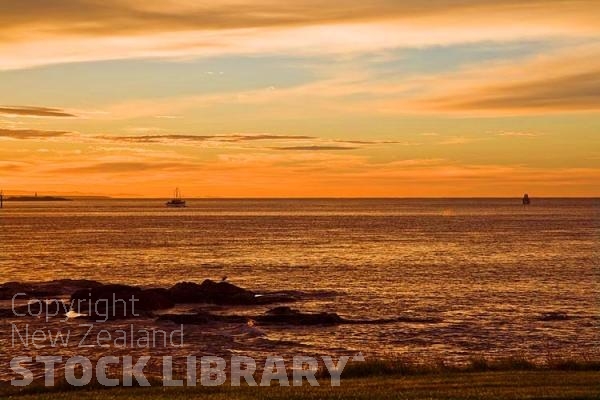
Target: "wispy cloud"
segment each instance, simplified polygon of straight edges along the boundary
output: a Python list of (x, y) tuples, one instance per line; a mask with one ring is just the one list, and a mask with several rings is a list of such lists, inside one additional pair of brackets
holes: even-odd
[(71, 134), (71, 132), (63, 131), (50, 131), (46, 130), (26, 129), (6, 129), (0, 128), (0, 137), (10, 138), (15, 139), (43, 139), (59, 137), (64, 136)]
[(182, 116), (174, 115), (157, 115), (153, 117), (159, 119), (180, 119), (181, 117)]
[[(107, 120), (142, 118), (159, 114), (186, 113), (196, 110), (210, 115), (211, 110), (222, 110), (243, 105), (263, 113), (267, 105), (280, 114), (296, 118), (300, 105), (305, 114), (314, 117), (342, 117), (350, 115), (447, 115), (502, 115), (564, 113), (598, 111), (600, 105), (600, 45), (586, 44), (519, 59), (517, 63), (512, 59), (468, 63), (458, 69), (444, 72), (416, 74), (407, 78), (395, 79), (379, 75), (375, 72), (361, 69), (356, 73), (330, 72), (332, 76), (321, 76), (316, 80), (275, 90), (253, 89), (229, 92), (121, 101), (108, 106)], [(434, 132), (427, 132), (422, 136), (433, 136)]]
[(29, 164), (22, 162), (0, 161), (0, 170), (4, 172), (14, 172), (12, 173), (21, 172), (26, 172), (28, 167), (30, 167)]
[(270, 147), (274, 150), (295, 151), (336, 151), (353, 150), (358, 149), (358, 147), (340, 146), (315, 145), (309, 145), (307, 146), (292, 146), (274, 147)]
[(225, 141), (231, 141), (235, 142), (240, 141), (271, 140), (297, 140), (314, 139), (314, 136), (298, 135), (285, 135), (263, 134), (234, 134), (226, 136), (219, 136), (219, 138)]
[(530, 132), (512, 131), (507, 131), (509, 132), (505, 132), (497, 133), (497, 136), (508, 137), (537, 137), (542, 136), (542, 134)]
[(484, 139), (482, 138), (471, 137), (459, 136), (453, 136), (437, 142), (437, 144), (442, 145), (459, 145), (476, 142)]
[(45, 107), (31, 106), (5, 106), (0, 105), (0, 114), (14, 115), (19, 116), (25, 116), (48, 117), (75, 117), (77, 116), (62, 109), (56, 108)]
[(296, 140), (315, 139), (311, 136), (297, 135), (254, 134), (241, 134), (219, 135), (201, 135), (179, 134), (162, 134), (158, 135), (149, 135), (127, 136), (110, 135), (100, 136), (96, 138), (114, 141), (141, 143), (169, 143), (185, 141), (192, 142), (219, 141), (217, 142), (237, 142), (269, 140), (269, 141), (284, 140)]
[[(417, 112), (472, 113), (499, 115), (508, 114), (537, 114), (565, 112), (600, 111), (600, 45), (588, 45), (551, 53), (522, 62), (517, 65), (508, 62), (500, 64), (476, 65), (468, 69), (424, 79), (421, 89), (426, 95), (405, 100), (404, 108)], [(399, 99), (398, 103), (392, 103), (394, 108), (402, 105), (403, 101)]]
[(62, 2), (38, 0), (33, 7), (29, 2), (4, 2), (1, 15), (0, 51), (4, 56), (0, 61), (0, 68), (22, 68), (45, 64), (126, 58), (213, 56), (227, 54), (288, 53), (295, 54), (372, 52), (391, 48), (471, 42), (475, 39), (505, 41), (517, 39), (562, 36), (589, 37), (598, 33), (600, 7), (596, 1), (584, 0), (573, 2), (546, 0), (487, 2), (472, 0), (442, 0), (434, 2), (383, 0), (370, 1), (348, 0), (324, 3), (313, 0), (300, 0), (292, 3), (269, 0), (238, 0), (185, 2), (176, 0), (157, 2), (110, 0), (99, 2), (84, 0)]
[(52, 169), (48, 171), (54, 174), (84, 174), (88, 173), (93, 174), (107, 174), (128, 173), (138, 171), (185, 171), (190, 169), (193, 165), (189, 163), (171, 162), (152, 162), (125, 161), (121, 162), (105, 162), (81, 164), (73, 167), (61, 167)]
[(339, 143), (359, 145), (375, 145), (388, 144), (406, 146), (418, 146), (422, 144), (418, 142), (403, 141), (385, 140), (349, 140), (339, 139), (332, 142)]
[(515, 82), (491, 86), (465, 93), (461, 96), (444, 97), (432, 100), (431, 104), (442, 109), (459, 111), (470, 110), (485, 110), (504, 111), (517, 110), (540, 111), (555, 110), (571, 111), (600, 110), (600, 69), (584, 73), (574, 73), (556, 77), (549, 77), (535, 78), (527, 82)]
[[(128, 136), (112, 135), (96, 136), (97, 139), (119, 142), (138, 143), (147, 143), (180, 144), (202, 142), (236, 143), (265, 141), (266, 142), (280, 141), (291, 142), (300, 142), (304, 144), (300, 145), (280, 146), (265, 147), (273, 150), (290, 150), (307, 151), (312, 150), (316, 151), (331, 150), (354, 150), (365, 146), (384, 145), (413, 146), (418, 146), (422, 143), (406, 141), (382, 140), (371, 140), (331, 139), (307, 135), (262, 134), (234, 134), (212, 135), (172, 134), (157, 134), (153, 135), (142, 135)], [(346, 146), (336, 145), (339, 143)]]
[(439, 0), (433, 3), (426, 3), (416, 0), (407, 0), (400, 2), (393, 0), (378, 0), (367, 2), (356, 0), (343, 0), (333, 3), (325, 3), (314, 0), (299, 0), (290, 4), (271, 0), (224, 0), (219, 2), (199, 1), (194, 2), (173, 0), (158, 2), (150, 2), (123, 0), (106, 0), (101, 3), (87, 0), (73, 0), (67, 3), (39, 0), (33, 8), (30, 4), (19, 2), (10, 2), (4, 5), (0, 21), (6, 28), (3, 37), (12, 38), (16, 33), (29, 27), (34, 35), (42, 32), (44, 27), (51, 25), (55, 34), (83, 35), (93, 35), (126, 33), (137, 34), (150, 31), (187, 31), (193, 29), (214, 29), (218, 30), (248, 28), (308, 25), (391, 18), (427, 18), (446, 22), (446, 18), (467, 14), (472, 17), (486, 15), (488, 20), (503, 19), (512, 14), (529, 15), (532, 20), (555, 20), (561, 12), (564, 18), (576, 18), (584, 27), (595, 21), (596, 2), (588, 0), (583, 0), (575, 3), (552, 0), (530, 0), (526, 2), (515, 0), (506, 0), (499, 4), (474, 0)]

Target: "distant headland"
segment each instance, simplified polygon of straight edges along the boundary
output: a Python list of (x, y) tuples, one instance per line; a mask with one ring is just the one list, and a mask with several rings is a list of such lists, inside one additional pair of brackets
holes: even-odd
[(72, 199), (62, 197), (52, 196), (36, 196), (23, 195), (21, 196), (13, 196), (7, 197), (3, 200), (6, 201), (72, 201)]

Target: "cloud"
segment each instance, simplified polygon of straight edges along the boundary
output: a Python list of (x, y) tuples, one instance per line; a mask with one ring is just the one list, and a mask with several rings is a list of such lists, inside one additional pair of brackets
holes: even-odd
[(47, 172), (58, 174), (75, 174), (77, 175), (89, 173), (94, 174), (104, 174), (127, 173), (139, 171), (183, 171), (188, 170), (194, 166), (188, 163), (170, 162), (144, 162), (132, 161), (130, 162), (124, 161), (122, 162), (102, 162), (89, 164), (85, 164), (71, 167), (62, 167), (53, 169)]
[(425, 78), (421, 83), (422, 96), (388, 103), (387, 108), (390, 112), (400, 107), (416, 112), (469, 113), (500, 115), (505, 114), (537, 114), (563, 112), (591, 112), (600, 111), (600, 46), (596, 44), (576, 47), (539, 56), (519, 63), (481, 64), (456, 72)]
[(479, 41), (502, 41), (544, 37), (593, 37), (598, 34), (600, 23), (600, 5), (594, 0), (573, 1), (543, 0), (493, 2), (473, 0), (439, 0), (434, 2), (385, 0), (368, 1), (350, 0), (323, 3), (315, 0), (284, 2), (272, 0), (227, 0), (215, 2), (108, 0), (104, 1), (80, 0), (61, 2), (49, 0), (3, 2), (0, 12), (0, 23), (3, 28), (0, 34), (0, 69), (15, 69), (57, 63), (134, 58), (162, 57), (175, 58), (217, 56), (227, 54), (285, 53), (294, 54), (373, 52), (392, 48), (428, 46)]
[[(212, 135), (170, 134), (156, 134), (154, 135), (119, 136), (107, 135), (94, 137), (97, 139), (107, 140), (116, 142), (137, 143), (181, 144), (199, 142), (239, 143), (246, 142), (265, 141), (269, 142), (276, 141), (297, 142), (306, 143), (301, 145), (267, 147), (272, 150), (320, 151), (353, 150), (366, 146), (381, 145), (418, 146), (422, 143), (404, 141), (384, 140), (358, 140), (330, 139), (306, 135), (255, 134), (234, 134)], [(337, 143), (348, 146), (337, 145)]]
[(159, 119), (180, 119), (181, 117), (182, 116), (174, 115), (157, 115), (153, 117)]
[(216, 136), (224, 141), (235, 141), (233, 142), (242, 141), (267, 140), (294, 140), (315, 139), (311, 136), (299, 135), (284, 135), (262, 134), (258, 134), (254, 135), (250, 134), (235, 134), (231, 135)]
[(163, 1), (107, 0), (101, 2), (90, 0), (74, 0), (67, 2), (58, 2), (51, 0), (37, 0), (26, 2), (8, 2), (1, 7), (0, 22), (5, 28), (1, 37), (14, 40), (18, 38), (17, 34), (29, 28), (31, 37), (46, 31), (55, 35), (93, 35), (130, 33), (137, 35), (148, 32), (165, 31), (187, 31), (191, 29), (215, 30), (308, 25), (395, 18), (413, 19), (418, 18), (444, 19), (450, 16), (496, 14), (504, 16), (516, 13), (527, 15), (533, 19), (558, 20), (557, 12), (561, 12), (564, 18), (577, 16), (582, 24), (595, 21), (593, 10), (597, 9), (595, 1), (579, 1), (574, 4), (558, 0), (530, 0), (526, 2), (515, 0), (504, 0), (501, 5), (475, 0), (440, 0), (426, 3), (416, 0), (397, 1), (393, 0), (377, 0), (366, 2), (359, 0), (346, 0), (324, 3), (317, 0), (300, 0), (290, 3), (271, 0), (223, 0), (218, 2), (169, 0)]
[(457, 145), (466, 144), (478, 141), (483, 140), (483, 138), (477, 138), (461, 136), (454, 136), (437, 142), (437, 144), (442, 145)]
[[(97, 136), (81, 135), (77, 136), (80, 142), (101, 141), (130, 143), (147, 144), (181, 145), (186, 143), (207, 142), (232, 143), (255, 142), (261, 141), (270, 142), (282, 141), (287, 142), (298, 142), (307, 144), (295, 146), (284, 146), (266, 147), (273, 150), (353, 150), (366, 146), (386, 144), (384, 145), (415, 146), (421, 145), (421, 143), (387, 140), (356, 140), (330, 139), (307, 135), (259, 134), (237, 134), (202, 135), (184, 134), (125, 135), (103, 135)], [(4, 137), (16, 139), (40, 139), (60, 137), (73, 135), (73, 132), (63, 131), (28, 129), (16, 129), (0, 128), (0, 137)], [(145, 153), (149, 151), (144, 148), (129, 147), (130, 150)], [(350, 146), (338, 146), (337, 143)]]
[(3, 137), (17, 139), (43, 139), (59, 137), (64, 136), (71, 134), (71, 132), (63, 131), (50, 131), (46, 130), (26, 129), (6, 129), (0, 128), (0, 137)]
[[(107, 119), (124, 119), (141, 118), (164, 113), (181, 113), (196, 110), (209, 114), (212, 110), (241, 105), (257, 108), (260, 113), (269, 105), (268, 113), (276, 109), (278, 114), (296, 118), (300, 106), (304, 114), (317, 117), (346, 116), (350, 114), (373, 116), (389, 114), (399, 115), (420, 114), (507, 115), (596, 111), (600, 109), (600, 44), (588, 44), (546, 52), (523, 58), (470, 63), (450, 72), (419, 74), (397, 78), (381, 75), (370, 69), (354, 71), (336, 70), (318, 80), (272, 91), (257, 89), (234, 92), (128, 100), (109, 105)], [(434, 136), (432, 132), (425, 132), (424, 136)]]
[(68, 161), (63, 158), (31, 159), (28, 165), (16, 165), (14, 161), (3, 162), (14, 172), (3, 176), (3, 184), (18, 191), (34, 186), (39, 190), (74, 191), (93, 182), (94, 190), (104, 194), (135, 193), (150, 196), (166, 195), (176, 183), (183, 188), (187, 196), (241, 196), (245, 197), (344, 196), (496, 196), (519, 195), (526, 191), (535, 196), (598, 196), (599, 168), (537, 167), (514, 164), (482, 164), (439, 158), (408, 157), (387, 162), (374, 160), (370, 157), (353, 152), (301, 151), (267, 151), (222, 153), (213, 158), (192, 157), (183, 159), (175, 154), (149, 158), (141, 154), (137, 156), (118, 154), (118, 150), (109, 150), (110, 154), (86, 153)]
[(241, 134), (219, 135), (199, 135), (177, 134), (163, 134), (159, 135), (120, 136), (98, 136), (97, 138), (116, 141), (139, 143), (165, 143), (182, 141), (201, 142), (207, 141), (230, 142), (259, 141), (260, 140), (294, 140), (315, 139), (311, 136), (297, 135), (254, 134)]
[(382, 140), (339, 140), (334, 140), (334, 142), (339, 143), (359, 145), (369, 145), (390, 144), (406, 146), (418, 146), (422, 143), (404, 141)]
[(516, 82), (496, 85), (474, 90), (466, 93), (462, 96), (450, 96), (431, 100), (434, 107), (452, 111), (472, 110), (477, 111), (510, 111), (515, 110), (538, 111), (600, 111), (600, 68), (591, 72), (570, 74), (556, 77), (544, 77), (526, 82)]
[(16, 115), (21, 116), (51, 117), (76, 117), (76, 115), (70, 113), (58, 108), (41, 107), (33, 106), (4, 106), (0, 105), (0, 114)]
[(270, 148), (274, 150), (295, 151), (328, 151), (349, 150), (353, 150), (358, 149), (358, 147), (340, 146), (315, 145), (314, 145), (307, 146), (294, 146), (274, 147)]
[(502, 132), (497, 134), (497, 136), (508, 137), (538, 137), (542, 135), (538, 133), (527, 132), (511, 131), (510, 131), (508, 132)]
[(23, 162), (10, 162), (0, 161), (0, 170), (4, 172), (23, 172), (27, 170), (28, 164)]
[(145, 143), (175, 142), (178, 141), (205, 141), (213, 139), (216, 136), (210, 135), (191, 135), (169, 134), (165, 134), (163, 135), (148, 135), (126, 136), (111, 136), (107, 135), (103, 136), (97, 136), (96, 139), (101, 139), (118, 142)]

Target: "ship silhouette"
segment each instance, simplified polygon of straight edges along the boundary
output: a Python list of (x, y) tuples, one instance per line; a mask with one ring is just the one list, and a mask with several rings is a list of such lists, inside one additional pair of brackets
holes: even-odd
[(179, 188), (175, 188), (174, 198), (165, 203), (167, 207), (177, 208), (181, 208), (186, 207), (186, 201), (181, 198), (181, 194), (179, 190)]

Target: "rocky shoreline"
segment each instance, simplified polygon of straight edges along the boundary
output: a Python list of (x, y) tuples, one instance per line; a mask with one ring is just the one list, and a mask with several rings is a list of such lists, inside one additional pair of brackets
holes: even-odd
[[(107, 284), (90, 280), (74, 280), (67, 279), (47, 282), (31, 283), (10, 282), (0, 285), (0, 300), (36, 300), (40, 303), (35, 313), (39, 315), (95, 320), (102, 318), (106, 320), (118, 320), (138, 318), (155, 318), (159, 321), (169, 321), (179, 324), (197, 325), (217, 322), (232, 323), (248, 323), (262, 325), (293, 325), (298, 326), (356, 324), (379, 324), (399, 322), (426, 323), (442, 322), (437, 318), (422, 318), (408, 317), (361, 319), (345, 318), (334, 312), (305, 312), (283, 305), (301, 300), (299, 293), (281, 291), (265, 293), (259, 293), (239, 287), (226, 281), (216, 282), (207, 278), (200, 284), (192, 282), (180, 282), (168, 288), (148, 288), (119, 284)], [(227, 314), (215, 314), (200, 309), (190, 313), (160, 313), (181, 304), (190, 305), (205, 305), (254, 307), (269, 305), (274, 306), (262, 314), (249, 315)], [(8, 318), (31, 310), (31, 305), (23, 305), (9, 309), (0, 309), (0, 318)], [(70, 296), (68, 301), (55, 299)], [(57, 305), (51, 303), (48, 299), (52, 299)]]

